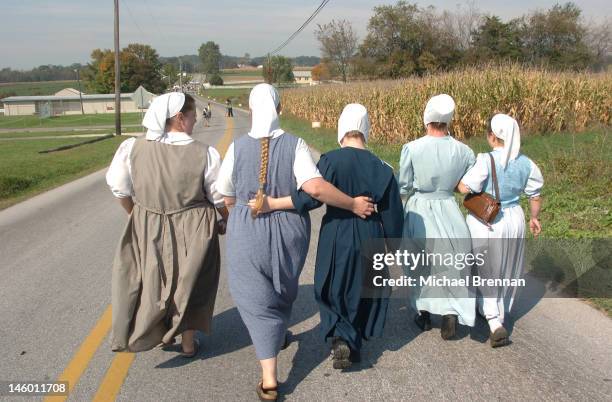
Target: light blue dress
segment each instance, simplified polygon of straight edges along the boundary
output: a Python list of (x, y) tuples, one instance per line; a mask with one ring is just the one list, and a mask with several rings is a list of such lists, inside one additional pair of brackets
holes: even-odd
[[(471, 253), (470, 233), (454, 196), (454, 190), (462, 177), (475, 162), (475, 155), (469, 147), (449, 136), (437, 137), (427, 135), (419, 139), (404, 145), (401, 155), (399, 174), (400, 194), (410, 197), (404, 207), (405, 217), (403, 235), (404, 243), (421, 244), (427, 253)], [(462, 325), (474, 326), (475, 318), (475, 300), (473, 292), (467, 287), (455, 286), (445, 287), (423, 285), (412, 287), (411, 302), (417, 311), (426, 311), (437, 315), (455, 314)], [(450, 280), (465, 279), (470, 275), (470, 267), (458, 268), (457, 264), (444, 265), (437, 262), (429, 264), (428, 269), (417, 268), (411, 275), (419, 281), (419, 276), (445, 277)]]

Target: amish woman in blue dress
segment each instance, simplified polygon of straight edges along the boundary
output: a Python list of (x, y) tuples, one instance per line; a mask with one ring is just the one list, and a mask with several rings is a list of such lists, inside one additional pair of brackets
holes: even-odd
[[(405, 207), (405, 217), (403, 235), (407, 243), (423, 243), (429, 252), (463, 254), (471, 252), (470, 233), (454, 196), (454, 191), (461, 178), (474, 163), (475, 159), (473, 151), (466, 145), (454, 139), (448, 131), (455, 109), (455, 102), (448, 94), (436, 95), (428, 101), (424, 113), (424, 121), (427, 135), (404, 145), (401, 153), (399, 175), (400, 193), (409, 197)], [(475, 300), (469, 289), (461, 286), (443, 287), (425, 285), (413, 288), (415, 295), (410, 299), (418, 313), (415, 318), (416, 323), (424, 332), (431, 329), (431, 314), (442, 315), (441, 337), (446, 340), (450, 339), (455, 335), (457, 320), (461, 325), (473, 326), (475, 321)], [(451, 281), (467, 280), (470, 271), (470, 267), (452, 266), (434, 262), (431, 266), (418, 268), (414, 272), (418, 275), (420, 270), (424, 278), (445, 276)]]
[[(489, 154), (493, 157), (501, 202), (501, 209), (492, 224), (485, 224), (469, 213), (466, 219), (473, 241), (474, 250), (487, 250), (485, 265), (479, 269), (479, 275), (491, 279), (518, 279), (523, 275), (524, 257), (525, 217), (519, 202), (522, 193), (529, 197), (530, 213), (529, 228), (534, 236), (540, 235), (541, 227), (538, 217), (541, 205), (540, 193), (543, 186), (543, 179), (540, 169), (532, 160), (520, 152), (520, 130), (516, 120), (506, 114), (497, 114), (491, 120), (487, 140), (492, 149), (490, 153), (479, 154), (475, 165), (466, 173), (458, 187), (459, 191), (464, 193), (484, 191), (494, 195), (493, 184), (491, 178), (491, 163)], [(495, 347), (509, 345), (509, 336), (503, 324), (512, 307), (517, 288), (506, 286), (496, 288), (481, 286), (478, 290), (477, 304), (479, 312), (487, 319), (490, 329), (490, 346)]]
[(301, 214), (294, 210), (260, 213), (264, 204), (266, 194), (276, 197), (290, 194), (294, 189), (302, 189), (321, 201), (353, 211), (362, 216), (372, 212), (374, 206), (365, 197), (351, 198), (321, 178), (307, 146), (303, 140), (283, 131), (279, 126), (280, 98), (275, 88), (267, 84), (259, 84), (252, 89), (249, 100), (252, 120), (251, 132), (234, 141), (227, 152), (220, 171), (217, 188), (225, 196), (226, 204), (234, 206), (230, 213), (227, 232), (227, 253), (229, 288), (241, 316), (249, 332), (262, 368), (262, 379), (255, 390), (261, 400), (274, 400), (278, 397), (277, 380), (277, 356), (286, 341), (286, 333), (293, 303), (297, 296), (299, 278), (307, 254), (310, 237), (310, 220), (308, 214)]
[[(342, 191), (352, 196), (367, 195), (377, 206), (377, 212), (366, 219), (361, 219), (353, 214), (333, 206), (328, 206), (322, 221), (317, 251), (314, 285), (316, 299), (319, 305), (321, 322), (320, 329), (324, 340), (331, 339), (333, 367), (337, 369), (347, 369), (353, 361), (358, 361), (363, 340), (382, 335), (385, 322), (389, 296), (383, 291), (368, 293), (373, 287), (366, 282), (371, 276), (361, 254), (363, 242), (377, 238), (400, 238), (402, 233), (403, 214), (399, 190), (392, 168), (365, 148), (370, 126), (366, 108), (359, 104), (349, 104), (344, 109), (338, 121), (338, 143), (342, 147), (322, 155), (317, 166), (324, 178)], [(302, 213), (322, 205), (320, 201), (316, 200), (303, 191), (295, 191), (290, 199), (266, 199), (271, 208), (293, 208)]]

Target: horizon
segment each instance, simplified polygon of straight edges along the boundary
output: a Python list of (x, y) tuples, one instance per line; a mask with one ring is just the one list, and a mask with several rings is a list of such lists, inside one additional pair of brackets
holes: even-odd
[[(179, 57), (175, 55), (195, 55), (201, 43), (211, 40), (219, 44), (222, 54), (241, 57), (246, 53), (260, 57), (281, 43), (296, 30), (321, 2), (315, 0), (298, 6), (275, 0), (264, 0), (256, 3), (238, 0), (230, 15), (227, 7), (215, 7), (212, 1), (183, 0), (169, 8), (167, 3), (159, 0), (121, 0), (119, 4), (120, 12), (120, 48), (130, 43), (149, 44), (162, 57)], [(4, 40), (0, 44), (0, 53), (4, 55), (0, 67), (15, 70), (28, 70), (43, 65), (57, 65), (68, 66), (74, 63), (87, 64), (93, 49), (113, 49), (113, 3), (85, 2), (74, 0), (56, 0), (50, 9), (42, 8), (33, 0), (24, 0), (16, 4), (1, 4), (0, 10), (4, 16), (11, 16), (0, 27), (0, 35), (6, 39), (19, 34), (19, 41)], [(301, 34), (284, 49), (283, 55), (291, 58), (306, 55), (320, 57), (319, 46), (313, 32), (317, 25), (326, 23), (334, 19), (346, 19), (351, 21), (360, 41), (364, 38), (368, 22), (375, 6), (396, 4), (396, 1), (339, 0), (329, 3)], [(537, 1), (521, 0), (511, 3), (497, 0), (492, 2), (477, 1), (473, 3), (482, 14), (499, 16), (503, 20), (509, 20), (535, 10), (546, 9), (565, 1), (543, 0)], [(585, 21), (600, 20), (609, 17), (611, 7), (606, 0), (574, 1), (582, 10)], [(415, 1), (421, 8), (431, 5), (440, 10), (454, 11), (466, 9), (466, 4), (458, 4), (453, 0)], [(248, 45), (245, 45), (244, 31), (248, 32)], [(26, 26), (36, 26), (37, 30), (25, 30)], [(230, 17), (232, 24), (226, 22)], [(283, 16), (279, 18), (272, 13)]]

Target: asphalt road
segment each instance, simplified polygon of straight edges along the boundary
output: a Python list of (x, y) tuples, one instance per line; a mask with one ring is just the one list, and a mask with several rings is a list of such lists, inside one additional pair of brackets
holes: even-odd
[[(254, 388), (259, 378), (259, 367), (249, 337), (229, 294), (224, 265), (216, 304), (213, 333), (209, 336), (199, 335), (203, 345), (200, 356), (193, 360), (180, 359), (175, 351), (154, 350), (136, 355), (111, 353), (108, 342), (111, 265), (116, 245), (126, 221), (126, 216), (107, 188), (104, 179), (104, 170), (30, 199), (0, 212), (0, 352), (0, 381), (54, 381), (61, 377), (74, 379), (68, 400), (175, 401), (256, 401)], [(313, 237), (292, 319), (293, 343), (279, 355), (279, 375), (286, 400), (568, 400), (610, 400), (612, 393), (612, 320), (581, 301), (570, 299), (521, 300), (516, 308), (511, 346), (493, 350), (486, 344), (487, 330), (482, 321), (474, 330), (461, 329), (458, 340), (444, 342), (436, 329), (421, 335), (412, 321), (412, 312), (404, 300), (394, 299), (391, 303), (384, 338), (366, 343), (362, 363), (347, 373), (332, 370), (327, 348), (321, 343), (318, 332), (318, 313), (313, 294), (313, 275), (317, 236), (322, 210), (313, 211)], [(228, 124), (221, 108), (215, 105), (211, 127), (204, 128), (199, 120), (194, 137), (225, 149), (232, 138), (248, 132), (249, 120), (246, 114), (236, 110), (234, 119)], [(42, 398), (0, 397), (4, 400), (38, 400)]]

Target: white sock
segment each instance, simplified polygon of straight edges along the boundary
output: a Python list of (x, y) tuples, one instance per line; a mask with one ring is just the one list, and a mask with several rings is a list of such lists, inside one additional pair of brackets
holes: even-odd
[(488, 320), (488, 325), (489, 323), (490, 330), (492, 333), (499, 328), (503, 326), (498, 317), (496, 317)]

